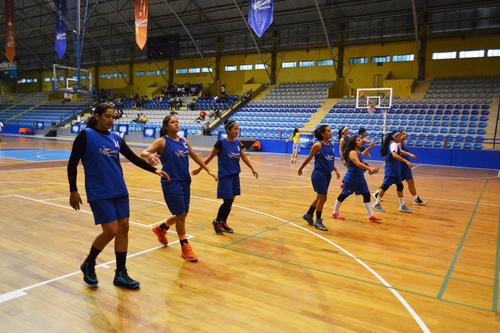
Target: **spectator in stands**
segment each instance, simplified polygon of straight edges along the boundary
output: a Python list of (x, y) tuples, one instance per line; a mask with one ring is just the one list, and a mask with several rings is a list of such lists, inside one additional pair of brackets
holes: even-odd
[[(83, 274), (84, 281), (91, 287), (97, 287), (98, 281), (95, 271), (96, 258), (104, 248), (111, 240), (115, 239), (116, 272), (113, 282), (115, 286), (131, 289), (136, 289), (140, 287), (140, 283), (129, 277), (126, 267), (128, 244), (129, 216), (129, 197), (120, 162), (120, 153), (137, 166), (170, 180), (165, 172), (143, 160), (133, 153), (124, 141), (117, 135), (110, 131), (113, 126), (115, 110), (107, 104), (99, 104), (96, 108), (94, 114), (87, 123), (87, 128), (79, 133), (74, 142), (67, 169), (70, 192), (70, 205), (77, 211), (83, 203), (77, 188), (77, 166), (82, 159), (85, 173), (85, 186), (88, 202), (93, 213), (95, 224), (101, 226), (102, 232), (96, 238), (87, 257), (80, 267)], [(149, 162), (157, 162), (153, 160)]]
[(207, 114), (203, 109), (199, 114), (198, 118), (196, 118), (196, 122), (199, 123), (205, 120)]
[(214, 113), (214, 117), (219, 118), (221, 118), (222, 114), (218, 108), (215, 108), (213, 112)]

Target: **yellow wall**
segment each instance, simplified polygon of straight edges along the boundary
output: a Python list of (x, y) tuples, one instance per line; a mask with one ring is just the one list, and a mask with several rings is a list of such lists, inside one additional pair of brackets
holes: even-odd
[[(129, 77), (125, 78), (117, 78), (105, 79), (99, 77), (99, 89), (121, 89), (126, 88), (128, 84)], [(104, 74), (115, 73), (126, 73), (128, 76), (129, 70), (129, 64), (120, 64), (116, 66), (100, 66), (99, 71), (99, 76)]]
[(197, 68), (207, 67), (211, 67), (213, 71), (212, 74), (215, 78), (215, 58), (213, 57), (205, 58), (205, 63), (199, 58), (185, 59), (179, 59), (174, 61), (174, 79), (174, 83), (182, 84), (187, 83), (202, 83), (205, 88), (207, 86), (213, 82), (212, 76), (208, 73), (198, 73), (178, 74), (177, 75), (175, 71), (178, 69)]
[[(229, 55), (221, 57), (221, 83), (225, 85), (227, 94), (242, 94), (243, 85), (247, 82), (253, 79), (253, 83), (270, 83), (269, 77), (265, 70), (259, 70), (239, 71), (228, 72), (224, 71), (225, 66), (231, 66), (248, 64), (267, 63), (270, 67), (271, 59), (271, 53), (262, 53), (262, 59), (258, 54), (240, 55)], [(268, 70), (270, 74), (270, 68), (269, 67)]]
[[(287, 82), (310, 81), (316, 81), (335, 80), (336, 76), (334, 66), (328, 66), (300, 67), (290, 68), (282, 68), (282, 63), (285, 62), (315, 60), (313, 61), (332, 59), (327, 48), (322, 49), (315, 49), (311, 50), (278, 52), (277, 57), (277, 83)], [(335, 57), (337, 56), (338, 50), (334, 48), (333, 52)]]
[(426, 79), (430, 80), (436, 78), (461, 77), (496, 76), (500, 76), (500, 57), (459, 59), (457, 54), (457, 59), (441, 60), (432, 60), (432, 53), (436, 52), (457, 51), (496, 48), (500, 48), (500, 35), (494, 36), (486, 36), (440, 39), (428, 40), (427, 44), (426, 63)]

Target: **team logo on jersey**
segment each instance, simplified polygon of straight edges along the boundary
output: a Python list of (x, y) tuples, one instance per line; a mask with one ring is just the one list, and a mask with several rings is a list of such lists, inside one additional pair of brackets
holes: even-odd
[(115, 147), (119, 149), (120, 147), (118, 140), (114, 140), (113, 138), (112, 142), (113, 141)]
[(189, 150), (176, 150), (175, 155), (180, 158), (188, 157), (189, 153)]
[(119, 150), (114, 150), (110, 148), (106, 147), (101, 147), (100, 150), (101, 155), (105, 156), (106, 157), (118, 158), (119, 156)]
[[(229, 154), (228, 152), (228, 156), (229, 158), (238, 159), (240, 158), (240, 154), (239, 152), (237, 153), (230, 152)], [(239, 148), (238, 149), (239, 151)]]
[(325, 159), (328, 161), (334, 160), (334, 155), (325, 155)]

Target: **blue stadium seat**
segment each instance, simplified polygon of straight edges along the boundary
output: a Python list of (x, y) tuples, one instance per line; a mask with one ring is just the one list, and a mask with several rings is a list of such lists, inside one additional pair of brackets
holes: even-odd
[(473, 145), (473, 149), (478, 150), (479, 150), (483, 149), (483, 145), (479, 143), (477, 143)]

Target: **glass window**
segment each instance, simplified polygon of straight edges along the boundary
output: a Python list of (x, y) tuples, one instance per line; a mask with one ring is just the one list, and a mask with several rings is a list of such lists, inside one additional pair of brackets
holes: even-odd
[(371, 62), (373, 63), (377, 63), (390, 62), (390, 56), (374, 56), (371, 58)]
[(456, 52), (435, 52), (433, 53), (432, 54), (432, 59), (434, 60), (451, 59), (456, 59)]
[(487, 53), (487, 56), (490, 57), (500, 57), (500, 49), (489, 49)]
[(201, 68), (189, 68), (188, 71), (188, 73), (199, 73), (201, 72)]
[(182, 69), (176, 69), (176, 74), (186, 74), (188, 73), (188, 69), (180, 68)]
[(234, 65), (236, 66), (225, 66), (224, 69), (226, 72), (233, 71), (237, 71), (238, 67), (239, 66)]
[(408, 54), (404, 55), (396, 55), (392, 57), (392, 61), (395, 62), (405, 62), (414, 61), (414, 54)]
[(350, 58), (349, 60), (349, 64), (365, 64), (369, 62), (369, 59), (366, 57), (362, 57), (358, 58)]
[(293, 68), (297, 66), (297, 63), (295, 62), (283, 62), (282, 64), (282, 68)]
[(255, 64), (255, 70), (262, 70), (267, 68), (268, 66), (265, 64)]
[(319, 60), (317, 63), (318, 66), (332, 66), (334, 65), (334, 61), (331, 59), (328, 59), (324, 60)]
[(315, 61), (300, 61), (299, 63), (299, 67), (313, 67), (315, 65)]
[(239, 68), (240, 70), (245, 71), (252, 70), (253, 66), (254, 65), (248, 64), (244, 64), (246, 65), (240, 65)]
[(212, 71), (214, 70), (210, 67), (203, 67), (202, 69), (201, 67), (201, 72), (204, 73), (214, 72)]
[(470, 50), (466, 51), (460, 51), (459, 54), (459, 58), (480, 58), (484, 57), (485, 51), (483, 50)]

